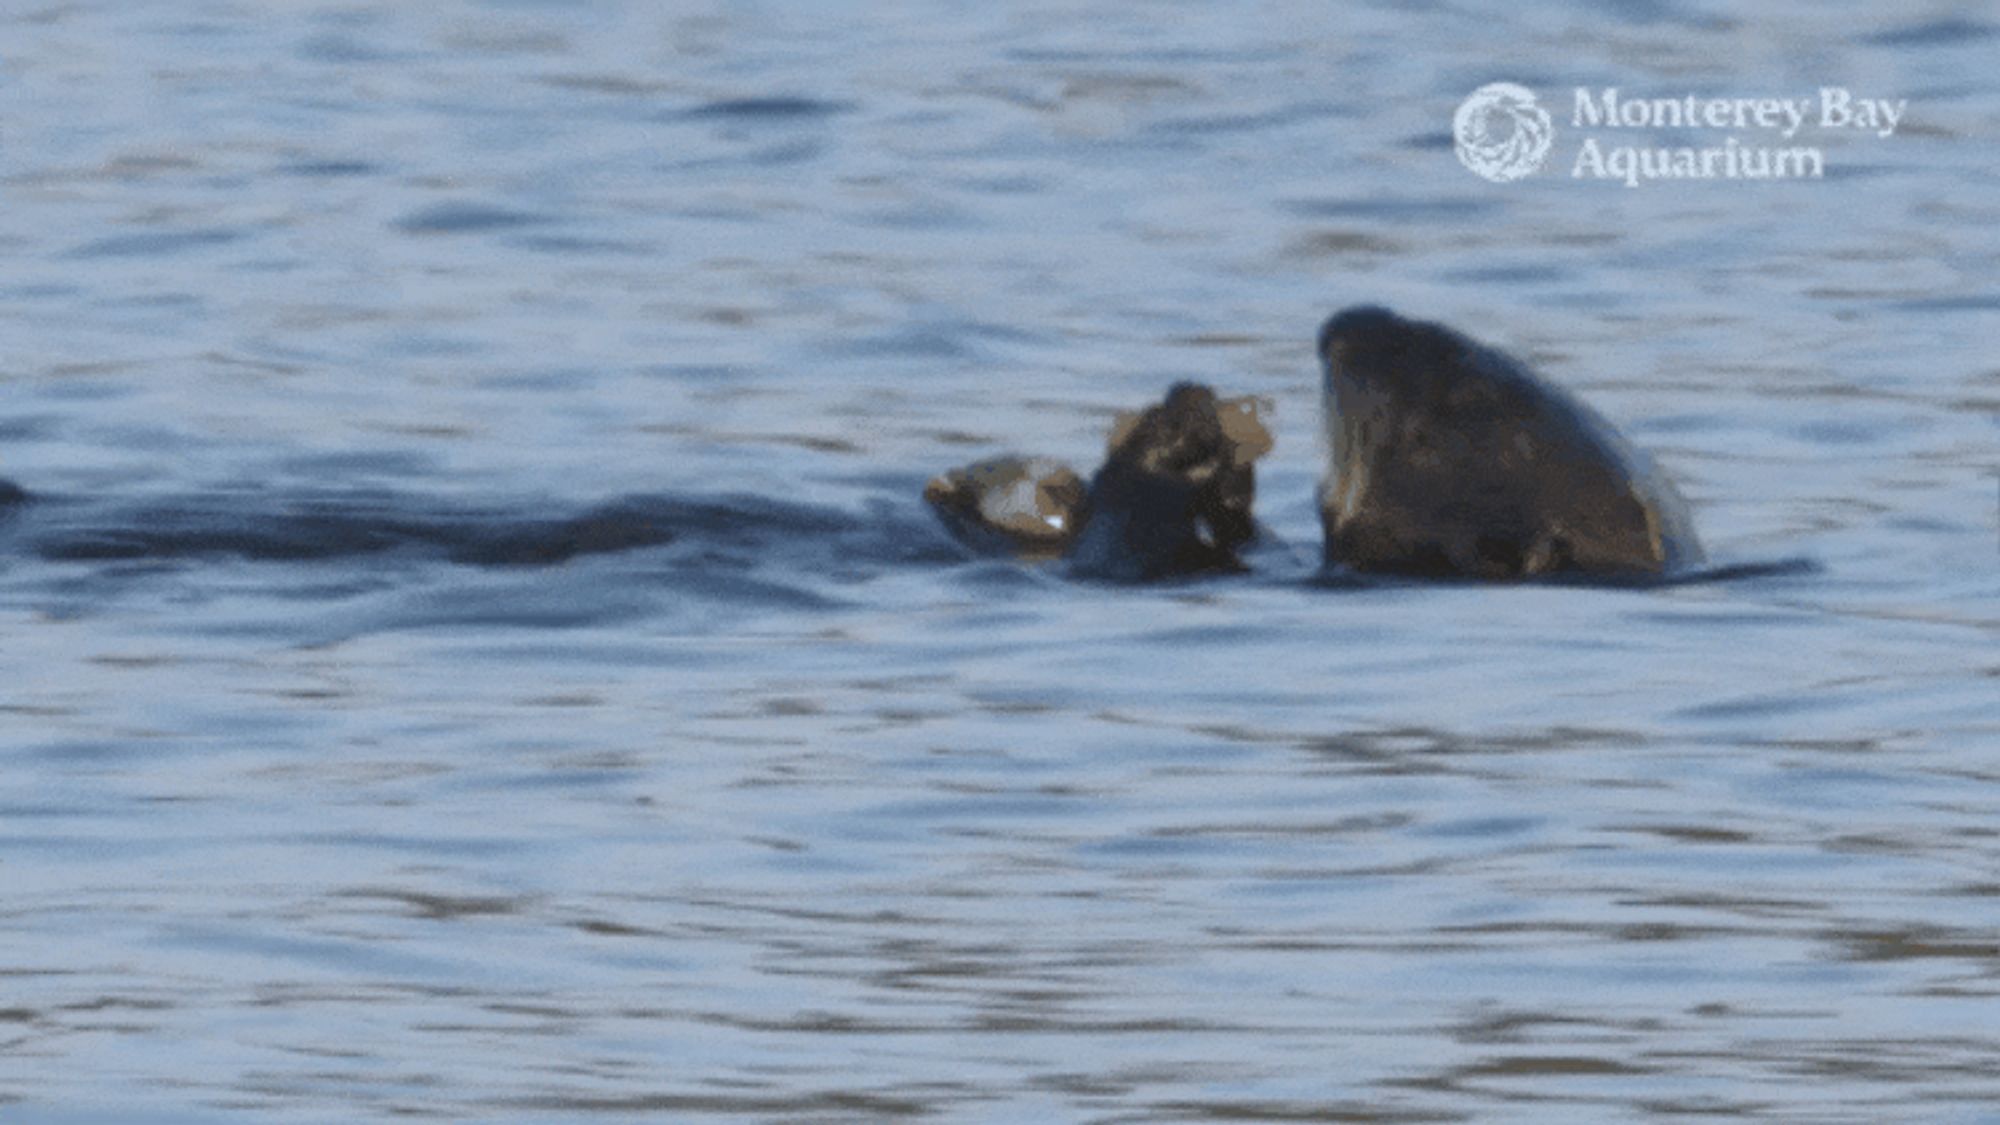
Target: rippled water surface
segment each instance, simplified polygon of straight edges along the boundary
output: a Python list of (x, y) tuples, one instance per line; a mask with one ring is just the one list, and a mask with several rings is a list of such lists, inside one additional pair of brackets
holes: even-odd
[[(362, 3), (15, 5), (0, 19), (0, 474), (35, 494), (0, 525), (0, 1104), (5, 1121), (707, 1120), (2000, 1122), (2000, 533), (1996, 529), (1998, 24), (1970, 9), (1635, 0), (1597, 8), (1148, 3), (1124, 6)], [(1310, 335), (1328, 310), (1365, 299), (1444, 321), (1519, 353), (1617, 420), (1681, 480), (1718, 560), (1813, 559), (1814, 571), (1647, 590), (1313, 585), (1317, 405)], [(1296, 557), (1247, 577), (1144, 588), (1095, 586), (960, 553), (917, 499), (930, 472), (1012, 447), (1093, 464), (1110, 420), (1182, 377), (1271, 398), (1278, 447), (1263, 469), (1259, 510)], [(1496, 77), (1537, 87), (1795, 96), (1829, 84), (1911, 102), (1897, 135), (1829, 140), (1822, 182), (1615, 185), (1544, 175), (1489, 185), (1452, 159), (1451, 110)]]

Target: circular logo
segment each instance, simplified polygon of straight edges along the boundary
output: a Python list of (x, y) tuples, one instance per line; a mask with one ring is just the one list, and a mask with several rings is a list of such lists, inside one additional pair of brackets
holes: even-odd
[(1453, 132), (1457, 156), (1468, 169), (1493, 182), (1510, 182), (1524, 177), (1541, 168), (1552, 141), (1552, 124), (1548, 113), (1538, 106), (1533, 92), (1515, 83), (1497, 82), (1482, 86), (1465, 99), (1454, 115)]

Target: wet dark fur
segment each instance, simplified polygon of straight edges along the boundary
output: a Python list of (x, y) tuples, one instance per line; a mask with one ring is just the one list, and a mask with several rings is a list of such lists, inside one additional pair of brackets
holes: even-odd
[(1700, 565), (1704, 557), (1684, 502), (1670, 481), (1593, 410), (1506, 355), (1437, 324), (1406, 320), (1384, 309), (1364, 305), (1329, 318), (1319, 336), (1331, 463), (1320, 493), (1326, 563), (1359, 571), (1437, 578), (1496, 580), (1568, 576), (1632, 579), (1661, 576)]
[(1252, 514), (1255, 489), (1254, 454), (1245, 455), (1225, 430), (1216, 394), (1206, 386), (1184, 382), (1173, 387), (1163, 402), (1145, 411), (1116, 441), (1091, 483), (1084, 529), (1070, 556), (1073, 571), (1089, 576), (1133, 581), (1172, 575), (1241, 570), (1236, 551), (1257, 534)]

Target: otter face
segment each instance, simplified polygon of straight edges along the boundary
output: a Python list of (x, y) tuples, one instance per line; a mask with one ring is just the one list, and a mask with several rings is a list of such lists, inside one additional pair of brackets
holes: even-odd
[(1318, 333), (1317, 348), (1323, 374), (1323, 426), (1330, 459), (1321, 494), (1322, 507), (1353, 508), (1367, 482), (1367, 464), (1357, 455), (1374, 441), (1374, 429), (1386, 419), (1387, 395), (1393, 388), (1380, 385), (1386, 374), (1408, 366), (1399, 361), (1421, 327), (1380, 306), (1367, 305), (1348, 308), (1329, 317)]
[(1122, 415), (1115, 424), (1107, 446), (1110, 459), (1123, 459), (1141, 471), (1158, 474), (1184, 474), (1200, 480), (1212, 472), (1219, 455), (1225, 459), (1228, 451), (1213, 390), (1193, 382), (1173, 385), (1163, 403), (1134, 414)]
[(1366, 357), (1381, 358), (1382, 353), (1392, 349), (1405, 340), (1412, 325), (1392, 312), (1379, 306), (1356, 306), (1336, 313), (1323, 323), (1318, 336), (1318, 354), (1325, 368), (1329, 383), (1348, 366), (1350, 360)]
[(1389, 393), (1420, 393), (1429, 383), (1466, 365), (1466, 353), (1475, 346), (1442, 325), (1405, 319), (1380, 306), (1358, 306), (1336, 313), (1323, 324), (1318, 337), (1318, 351), (1324, 374), (1324, 389), (1330, 400), (1336, 390), (1354, 388)]

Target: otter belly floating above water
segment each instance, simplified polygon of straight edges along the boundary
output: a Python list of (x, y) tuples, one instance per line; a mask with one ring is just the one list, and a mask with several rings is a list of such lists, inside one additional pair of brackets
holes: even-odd
[(1568, 575), (1619, 579), (1663, 576), (1700, 563), (1703, 557), (1685, 502), (1669, 480), (1597, 413), (1509, 356), (1437, 324), (1407, 320), (1377, 306), (1342, 310), (1325, 323), (1318, 341), (1330, 462), (1319, 494), (1327, 564), (1368, 572), (1497, 580)]
[(1029, 559), (1063, 558), (1078, 576), (1133, 580), (1242, 569), (1236, 551), (1257, 534), (1251, 511), (1254, 495), (1254, 462), (1271, 448), (1270, 436), (1258, 416), (1260, 401), (1251, 398), (1221, 399), (1207, 386), (1184, 382), (1173, 387), (1162, 403), (1117, 418), (1110, 433), (1106, 460), (1087, 486), (1066, 464), (1046, 458), (999, 457), (948, 472), (930, 481), (924, 496), (955, 536), (979, 550), (1008, 552)]

